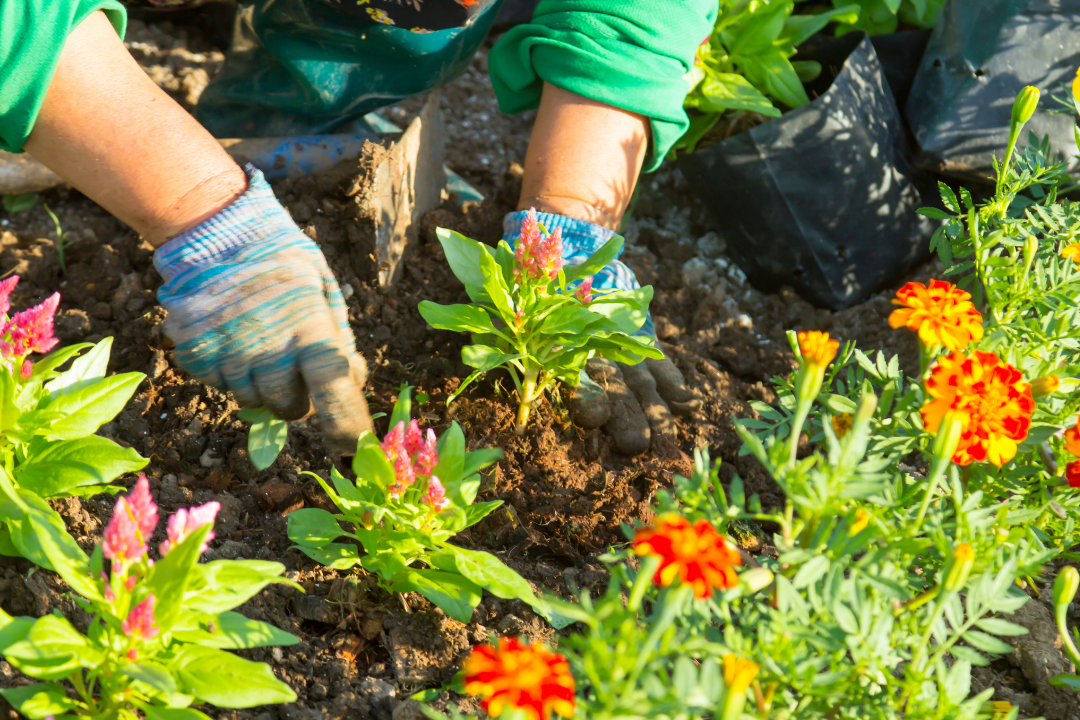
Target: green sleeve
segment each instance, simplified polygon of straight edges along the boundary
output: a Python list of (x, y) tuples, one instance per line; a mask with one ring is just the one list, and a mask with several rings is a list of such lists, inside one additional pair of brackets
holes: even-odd
[(33, 127), (69, 33), (93, 12), (103, 9), (120, 37), (125, 33), (126, 12), (118, 0), (0, 0), (0, 149), (10, 152), (20, 152)]
[(718, 11), (718, 0), (540, 0), (532, 22), (512, 28), (496, 44), (489, 55), (489, 70), (502, 112), (517, 113), (537, 107), (544, 81), (576, 94), (650, 117), (652, 128), (652, 145), (645, 171), (655, 170), (689, 123), (682, 106), (689, 87), (682, 77), (691, 69), (696, 48), (710, 34)]

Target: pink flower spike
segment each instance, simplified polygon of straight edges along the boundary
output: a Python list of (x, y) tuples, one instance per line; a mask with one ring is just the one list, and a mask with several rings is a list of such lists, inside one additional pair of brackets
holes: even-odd
[(137, 648), (131, 648), (125, 656), (131, 661), (136, 662), (138, 658)]
[(418, 474), (422, 476), (429, 476), (434, 470), (438, 463), (438, 454), (436, 448), (436, 438), (433, 430), (429, 428), (427, 431), (425, 440), (417, 455), (416, 469)]
[(137, 582), (136, 576), (132, 575), (125, 580), (124, 585), (125, 589), (129, 592), (133, 590)]
[[(213, 501), (203, 505), (191, 508), (181, 509), (169, 519), (167, 527), (167, 540), (160, 545), (159, 552), (163, 558), (172, 550), (198, 529), (205, 525), (213, 523), (220, 508), (220, 502)], [(216, 536), (212, 530), (206, 537), (199, 551), (200, 553), (205, 552), (210, 541)]]
[(112, 588), (111, 584), (106, 584), (104, 592), (104, 598), (107, 603), (113, 603), (116, 599), (115, 593)]
[(561, 236), (562, 232), (560, 227), (556, 227), (555, 231), (549, 235), (543, 243), (540, 254), (540, 264), (543, 272), (549, 279), (555, 280), (564, 263), (562, 256), (563, 250)]
[(148, 481), (145, 475), (140, 475), (132, 492), (127, 496), (128, 506), (141, 533), (143, 541), (148, 541), (152, 536), (158, 521), (158, 509), (150, 493)]
[(113, 573), (123, 573), (133, 563), (138, 561), (148, 551), (133, 513), (129, 508), (127, 497), (121, 497), (117, 501), (113, 514), (104, 531), (104, 536), (101, 545), (104, 556), (113, 561)]
[(584, 304), (586, 305), (590, 303), (592, 299), (591, 293), (594, 277), (595, 276), (587, 276), (583, 281), (575, 293), (575, 297)]
[(428, 489), (423, 498), (424, 502), (437, 512), (442, 510), (450, 504), (445, 495), (445, 489), (438, 477), (432, 476), (429, 481)]
[(159, 630), (155, 624), (154, 609), (156, 598), (151, 593), (144, 601), (131, 610), (126, 620), (121, 622), (122, 630), (126, 636), (139, 640), (150, 640), (158, 635)]
[(403, 489), (412, 485), (416, 479), (415, 471), (410, 458), (404, 455), (400, 455), (394, 462), (394, 469), (396, 481), (396, 485), (400, 486)]
[(387, 433), (382, 442), (381, 447), (386, 455), (387, 459), (392, 463), (405, 451), (405, 423), (401, 421)]
[(405, 432), (404, 444), (407, 454), (411, 457), (415, 456), (420, 451), (423, 442), (422, 433), (417, 420), (411, 420)]
[(25, 380), (29, 380), (32, 374), (33, 368), (33, 364), (28, 360), (24, 360), (20, 369), (20, 375), (21, 379)]
[(32, 352), (47, 353), (59, 342), (53, 335), (53, 322), (60, 298), (59, 293), (55, 293), (39, 305), (15, 314), (5, 329), (10, 333), (10, 341), (0, 341), (0, 352), (9, 357), (24, 357)]
[(11, 307), (9, 299), (19, 280), (19, 275), (14, 275), (0, 282), (0, 315), (6, 315)]

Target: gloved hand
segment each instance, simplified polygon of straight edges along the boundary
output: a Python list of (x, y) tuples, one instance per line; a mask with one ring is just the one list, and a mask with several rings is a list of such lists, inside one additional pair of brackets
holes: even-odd
[[(669, 359), (648, 359), (636, 365), (627, 365), (598, 358), (589, 361), (578, 386), (572, 389), (568, 405), (575, 422), (586, 430), (602, 426), (620, 452), (630, 455), (640, 454), (649, 449), (653, 434), (674, 437), (676, 432), (672, 411), (683, 416), (701, 407), (702, 401), (686, 384), (681, 372)], [(537, 213), (537, 220), (550, 232), (561, 226), (564, 257), (567, 265), (581, 264), (616, 233), (594, 223), (549, 213)], [(640, 287), (632, 270), (617, 258), (594, 276), (593, 289), (628, 290)], [(504, 238), (512, 247), (518, 239), (526, 211), (507, 214), (504, 220)], [(636, 335), (656, 338), (651, 313)]]
[(154, 265), (164, 279), (157, 298), (169, 312), (163, 329), (176, 346), (176, 361), (199, 381), (233, 393), (240, 406), (265, 406), (281, 419), (297, 420), (311, 411), (310, 393), (329, 443), (340, 452), (355, 451), (357, 437), (372, 426), (363, 391), (367, 368), (356, 350), (343, 297), (319, 247), (302, 233), (276, 199), (261, 173), (250, 165), (245, 168), (249, 179), (248, 189), (227, 208), (155, 251)]

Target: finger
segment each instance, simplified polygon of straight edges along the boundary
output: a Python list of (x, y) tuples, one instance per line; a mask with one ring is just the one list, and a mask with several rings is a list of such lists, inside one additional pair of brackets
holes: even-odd
[(300, 370), (322, 422), (324, 431), (330, 444), (340, 452), (351, 452), (355, 450), (357, 438), (364, 432), (373, 428), (364, 394), (364, 387), (366, 380), (366, 365), (355, 349), (354, 339), (351, 332), (343, 332), (332, 319), (330, 309), (324, 309), (321, 318), (312, 319), (301, 341), (299, 356)]
[(579, 427), (589, 430), (602, 426), (609, 420), (611, 414), (610, 405), (605, 389), (582, 371), (579, 376), (579, 384), (571, 388), (567, 404), (574, 421)]
[(657, 359), (647, 358), (645, 363), (656, 385), (657, 391), (673, 412), (680, 415), (686, 415), (701, 408), (704, 401), (686, 384), (685, 379), (678, 367), (669, 358)]
[(678, 434), (675, 422), (670, 410), (657, 391), (657, 385), (647, 366), (643, 362), (633, 365), (622, 365), (621, 370), (626, 383), (637, 399), (653, 433), (673, 438)]
[(297, 344), (294, 339), (281, 352), (262, 356), (256, 362), (252, 371), (252, 379), (262, 404), (270, 410), (276, 417), (286, 420), (293, 421), (301, 419), (310, 412), (311, 406), (307, 387), (300, 372)]
[(613, 440), (618, 451), (627, 455), (638, 455), (648, 450), (651, 443), (651, 433), (650, 426), (635, 395), (627, 386), (617, 368), (604, 385), (611, 409), (611, 417), (604, 426), (604, 430)]

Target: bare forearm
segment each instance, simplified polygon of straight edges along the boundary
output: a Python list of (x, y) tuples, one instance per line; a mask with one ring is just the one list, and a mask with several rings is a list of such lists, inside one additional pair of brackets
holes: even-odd
[(589, 221), (617, 231), (634, 189), (648, 148), (649, 136), (649, 120), (643, 116), (588, 99), (545, 83), (542, 98), (526, 156), (524, 177), (519, 209), (534, 207), (543, 212), (554, 213)]
[(24, 146), (26, 151), (138, 232), (156, 247), (220, 211), (246, 189), (246, 176), (207, 131), (150, 80), (126, 50), (102, 12), (94, 13), (70, 34), (34, 128)]

